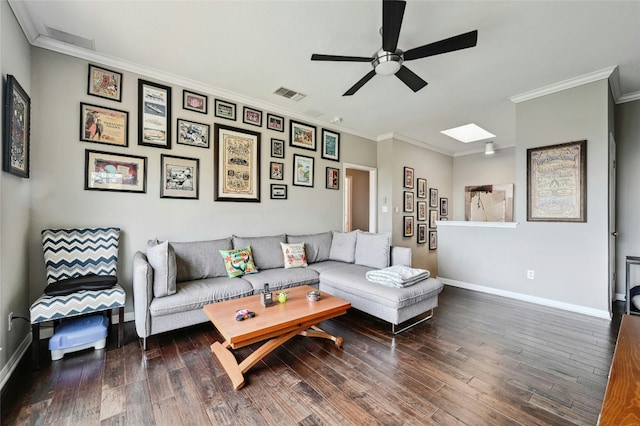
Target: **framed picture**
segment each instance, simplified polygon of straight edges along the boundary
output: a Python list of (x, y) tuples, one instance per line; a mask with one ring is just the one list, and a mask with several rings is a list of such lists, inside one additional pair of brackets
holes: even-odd
[(284, 117), (283, 117), (268, 113), (267, 116), (267, 128), (271, 130), (279, 131), (280, 132), (284, 132), (284, 127), (285, 121)]
[(322, 149), (321, 158), (327, 159), (335, 161), (339, 161), (340, 134), (335, 132), (324, 129), (322, 129)]
[(287, 185), (283, 184), (271, 184), (271, 199), (287, 199)]
[(440, 199), (440, 216), (447, 216), (448, 214), (448, 198), (442, 197)]
[(586, 222), (586, 158), (587, 140), (578, 141), (543, 147), (527, 149), (527, 221), (576, 222)]
[(414, 169), (409, 167), (404, 167), (403, 172), (403, 187), (406, 188), (413, 189), (414, 187)]
[(89, 150), (85, 150), (85, 190), (117, 191), (123, 192), (146, 193), (146, 172), (147, 158), (138, 156), (117, 154), (113, 153)]
[(438, 190), (435, 188), (430, 188), (429, 193), (429, 200), (430, 198), (429, 206), (433, 208), (437, 208), (439, 206), (438, 201)]
[(260, 147), (261, 137), (260, 133), (215, 123), (214, 128), (215, 136), (214, 157), (217, 161), (217, 169), (214, 175), (214, 201), (221, 201), (260, 202)]
[(92, 142), (124, 147), (128, 147), (128, 112), (113, 109), (84, 103), (80, 103), (80, 141)]
[(426, 241), (427, 229), (426, 224), (419, 224), (421, 223), (417, 224), (417, 242), (418, 244), (422, 244), (426, 243)]
[(244, 106), (243, 111), (243, 123), (252, 125), (260, 127), (262, 126), (262, 112), (258, 110)]
[(160, 198), (199, 199), (199, 159), (173, 156), (161, 154), (161, 167)]
[(404, 200), (403, 211), (406, 212), (413, 212), (414, 210), (414, 193), (411, 191), (404, 191)]
[(90, 95), (121, 102), (122, 98), (122, 85), (123, 75), (120, 73), (90, 64), (88, 66), (88, 85), (87, 94)]
[(236, 121), (236, 104), (229, 102), (217, 99), (215, 99), (214, 104), (215, 111), (214, 114), (217, 117), (231, 120)]
[(338, 190), (339, 188), (339, 170), (340, 169), (336, 168), (327, 167), (326, 170), (326, 188), (329, 189)]
[(417, 204), (417, 220), (420, 221), (426, 221), (427, 219), (427, 202), (425, 201), (418, 201)]
[(436, 222), (438, 219), (438, 211), (436, 210), (430, 210), (429, 213), (429, 227), (430, 229), (434, 229), (438, 227), (437, 226)]
[(404, 225), (403, 236), (405, 237), (409, 237), (414, 235), (414, 220), (413, 216), (404, 216)]
[(279, 162), (271, 162), (270, 165), (270, 179), (277, 180), (283, 180), (283, 173), (284, 164)]
[(437, 250), (437, 231), (429, 231), (429, 250)]
[(138, 89), (139, 113), (138, 119), (139, 125), (138, 145), (169, 149), (171, 148), (171, 88), (169, 87), (139, 79)]
[(31, 109), (30, 98), (18, 82), (13, 75), (8, 74), (5, 95), (3, 150), (3, 171), (25, 178), (29, 178), (30, 168), (30, 115)]
[(204, 114), (207, 114), (208, 110), (208, 96), (200, 94), (185, 90), (183, 90), (183, 109), (193, 111)]
[(422, 199), (428, 198), (427, 197), (426, 192), (427, 184), (427, 180), (422, 178), (418, 178), (416, 179), (417, 185), (417, 198)]
[(316, 127), (298, 122), (290, 119), (290, 146), (316, 151), (317, 144), (316, 143)]
[(177, 119), (177, 143), (180, 144), (193, 146), (203, 148), (210, 148), (210, 126), (206, 124), (189, 121), (182, 119)]
[(293, 159), (293, 185), (299, 186), (314, 187), (314, 158), (297, 154), (294, 154)]
[(285, 143), (283, 140), (275, 139), (271, 138), (271, 156), (275, 158), (284, 158), (285, 156)]

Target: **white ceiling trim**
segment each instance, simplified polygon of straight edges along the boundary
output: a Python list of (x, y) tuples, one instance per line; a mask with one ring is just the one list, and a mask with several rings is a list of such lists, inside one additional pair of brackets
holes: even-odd
[(618, 66), (613, 66), (604, 69), (573, 78), (540, 88), (510, 97), (509, 100), (516, 104), (522, 102), (530, 100), (579, 86), (604, 79), (608, 79), (616, 70)]
[(638, 92), (634, 92), (626, 94), (621, 96), (616, 103), (620, 104), (623, 103), (635, 101), (640, 100), (640, 91), (636, 91)]
[(23, 1), (7, 0), (19, 24), (28, 40), (30, 44), (33, 44), (35, 40), (39, 35), (27, 10), (25, 4), (27, 3)]

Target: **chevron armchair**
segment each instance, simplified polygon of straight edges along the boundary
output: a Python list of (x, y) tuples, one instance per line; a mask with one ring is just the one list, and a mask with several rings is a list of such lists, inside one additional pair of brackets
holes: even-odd
[[(48, 229), (41, 231), (47, 284), (55, 283), (66, 279), (71, 279), (91, 275), (115, 276), (117, 272), (117, 264), (120, 228), (109, 228), (59, 229)], [(122, 346), (124, 327), (124, 310), (126, 294), (122, 287), (117, 284), (110, 288), (99, 290), (83, 290), (64, 295), (51, 296), (44, 294), (30, 306), (30, 318), (32, 329), (32, 355), (35, 368), (39, 368), (40, 323), (50, 321), (58, 321), (65, 318), (105, 311), (118, 310), (119, 319), (118, 334), (118, 347)], [(107, 316), (111, 326), (111, 315)]]

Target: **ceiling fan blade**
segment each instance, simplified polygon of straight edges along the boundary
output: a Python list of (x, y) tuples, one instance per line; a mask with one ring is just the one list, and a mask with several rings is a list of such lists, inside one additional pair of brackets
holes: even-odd
[(396, 73), (395, 75), (414, 92), (418, 91), (427, 85), (428, 83), (421, 78), (413, 72), (403, 65)]
[(404, 13), (406, 1), (387, 0), (383, 0), (383, 19), (382, 30), (383, 50), (390, 52), (394, 52), (396, 51)]
[(476, 46), (477, 42), (478, 31), (475, 30), (470, 32), (462, 34), (446, 39), (409, 50), (404, 53), (404, 61), (413, 60), (450, 52)]
[(350, 96), (354, 94), (366, 83), (372, 78), (376, 75), (376, 74), (375, 70), (372, 70), (361, 79), (346, 92), (342, 95), (345, 96)]
[(313, 61), (333, 61), (356, 62), (371, 62), (373, 58), (369, 57), (345, 56), (328, 55), (320, 54), (312, 54), (311, 59)]

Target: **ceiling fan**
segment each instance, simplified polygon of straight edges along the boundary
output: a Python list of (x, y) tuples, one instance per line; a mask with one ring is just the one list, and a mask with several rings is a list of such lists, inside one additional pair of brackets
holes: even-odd
[(411, 49), (405, 52), (397, 48), (406, 2), (394, 0), (383, 0), (383, 21), (381, 30), (382, 40), (382, 48), (370, 57), (326, 55), (322, 54), (312, 54), (311, 61), (365, 62), (370, 62), (373, 69), (342, 95), (349, 96), (354, 94), (366, 83), (377, 74), (388, 76), (394, 74), (415, 93), (427, 85), (427, 82), (403, 65), (404, 61), (414, 60), (476, 46), (478, 31), (476, 30), (432, 43)]

